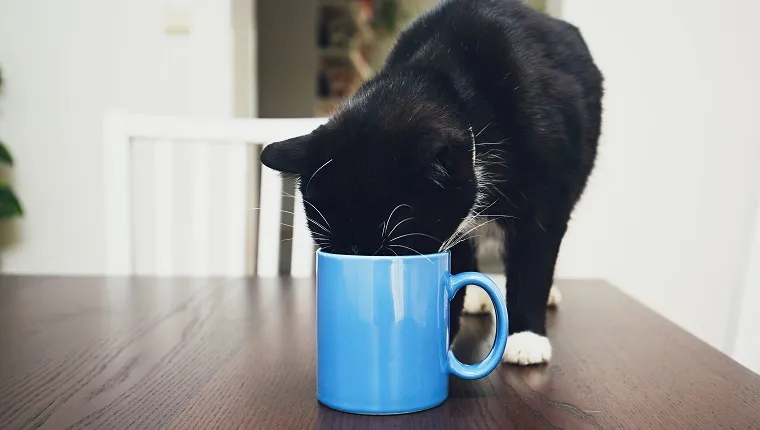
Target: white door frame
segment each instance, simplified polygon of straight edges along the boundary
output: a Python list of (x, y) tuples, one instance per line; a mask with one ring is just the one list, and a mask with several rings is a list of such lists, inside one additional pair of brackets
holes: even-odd
[(744, 276), (735, 296), (733, 304), (734, 320), (729, 326), (727, 335), (726, 350), (735, 360), (757, 373), (760, 373), (760, 313), (758, 309), (760, 305), (760, 197), (755, 212), (754, 225), (750, 231), (751, 239)]

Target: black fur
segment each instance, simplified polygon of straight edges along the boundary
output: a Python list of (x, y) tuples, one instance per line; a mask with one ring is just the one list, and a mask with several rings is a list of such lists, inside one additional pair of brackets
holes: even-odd
[[(507, 298), (511, 333), (526, 331), (545, 334), (545, 310), (558, 252), (572, 211), (582, 193), (595, 160), (600, 129), (602, 79), (577, 28), (537, 12), (513, 0), (447, 0), (416, 20), (400, 37), (382, 70), (359, 90), (326, 125), (306, 136), (270, 145), (262, 153), (263, 165), (298, 176), (315, 242), (332, 252), (374, 255), (433, 253), (456, 231), (462, 220), (478, 211), (502, 227), (505, 246), (504, 259), (508, 280)], [(476, 269), (473, 244), (467, 239), (452, 248), (452, 273)], [(464, 296), (460, 294), (451, 307), (451, 337), (455, 336)], [(474, 148), (481, 175), (476, 175), (473, 159)]]

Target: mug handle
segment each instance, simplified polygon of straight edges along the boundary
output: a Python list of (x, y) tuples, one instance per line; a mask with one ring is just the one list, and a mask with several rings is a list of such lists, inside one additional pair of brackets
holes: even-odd
[(487, 276), (477, 272), (466, 272), (451, 276), (449, 284), (449, 300), (451, 300), (462, 287), (473, 284), (483, 288), (488, 294), (494, 305), (496, 316), (496, 333), (493, 346), (487, 357), (482, 362), (472, 365), (463, 364), (455, 357), (453, 351), (449, 350), (448, 359), (450, 373), (460, 378), (469, 380), (483, 378), (492, 372), (499, 364), (506, 348), (508, 333), (508, 316), (505, 299), (496, 284)]

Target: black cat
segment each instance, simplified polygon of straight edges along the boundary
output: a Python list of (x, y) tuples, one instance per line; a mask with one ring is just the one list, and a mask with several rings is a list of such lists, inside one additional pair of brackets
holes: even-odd
[[(453, 273), (476, 269), (474, 236), (480, 224), (499, 227), (507, 278), (510, 337), (504, 360), (522, 365), (549, 361), (552, 349), (545, 336), (545, 313), (558, 252), (572, 211), (582, 193), (596, 157), (601, 118), (602, 78), (577, 28), (510, 0), (444, 0), (405, 29), (381, 70), (349, 99), (328, 123), (308, 135), (268, 145), (261, 155), (263, 165), (298, 177), (314, 242), (329, 252), (367, 255), (422, 254), (451, 249)], [(458, 330), (464, 295), (460, 293), (451, 304), (451, 339)]]

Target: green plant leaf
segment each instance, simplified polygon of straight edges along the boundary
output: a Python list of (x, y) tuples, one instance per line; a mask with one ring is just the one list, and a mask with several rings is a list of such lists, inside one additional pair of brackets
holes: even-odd
[(23, 216), (23, 209), (13, 190), (6, 186), (2, 186), (0, 189), (0, 219), (10, 218)]
[(0, 141), (0, 162), (13, 166), (13, 159), (10, 153), (10, 152), (2, 141)]

